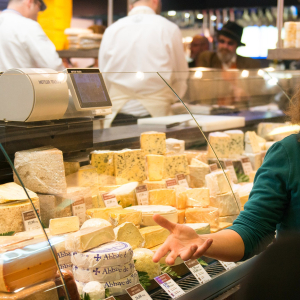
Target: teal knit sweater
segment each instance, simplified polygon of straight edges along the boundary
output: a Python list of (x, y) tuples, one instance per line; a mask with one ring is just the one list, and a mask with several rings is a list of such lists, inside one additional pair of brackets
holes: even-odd
[(254, 185), (244, 209), (229, 229), (236, 231), (242, 237), (245, 247), (245, 251), (243, 260), (247, 259), (261, 252), (271, 243), (274, 238), (276, 228), (278, 238), (291, 231), (300, 231), (300, 134), (294, 134), (276, 143), (268, 150), (262, 165), (255, 176)]

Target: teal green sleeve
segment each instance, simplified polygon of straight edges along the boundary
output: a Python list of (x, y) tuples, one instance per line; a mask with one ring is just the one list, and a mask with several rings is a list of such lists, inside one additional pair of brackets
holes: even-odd
[(284, 213), (290, 202), (290, 196), (288, 192), (287, 182), (289, 182), (290, 170), (290, 164), (288, 155), (283, 145), (279, 142), (271, 147), (268, 152), (262, 165), (258, 170), (254, 181), (254, 185), (244, 209), (229, 229), (236, 231), (243, 239), (245, 247), (245, 251), (243, 261), (263, 251), (272, 241), (275, 235), (276, 225), (281, 222)]

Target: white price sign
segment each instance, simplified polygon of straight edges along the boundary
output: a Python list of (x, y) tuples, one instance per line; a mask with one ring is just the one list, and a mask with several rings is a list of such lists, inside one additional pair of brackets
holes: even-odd
[(235, 170), (233, 164), (231, 160), (226, 160), (225, 162), (225, 166), (228, 171), (229, 169), (230, 176), (233, 182), (235, 183), (239, 182), (238, 181)]
[(138, 201), (138, 205), (148, 205), (149, 203), (149, 193), (146, 185), (143, 185), (139, 186), (135, 189), (136, 195)]
[(118, 202), (115, 195), (114, 194), (106, 193), (104, 194), (102, 194), (102, 198), (105, 205), (105, 207), (111, 207), (118, 206)]
[(137, 284), (127, 289), (126, 290), (126, 291), (133, 300), (150, 300), (152, 299), (149, 295), (141, 285), (142, 284)]
[(40, 226), (39, 220), (37, 219), (35, 214), (33, 210), (31, 211), (27, 211), (22, 213), (22, 217), (24, 226), (25, 227), (25, 231), (29, 231), (38, 229), (42, 228)]
[(154, 278), (155, 280), (171, 297), (173, 299), (177, 298), (185, 294), (185, 292), (176, 284), (174, 280), (172, 280), (170, 276), (167, 274), (163, 274), (159, 276)]
[(166, 187), (169, 189), (175, 189), (175, 187), (177, 184), (178, 186), (177, 181), (176, 179), (170, 179), (166, 180)]
[(179, 186), (180, 185), (184, 187), (189, 188), (189, 186), (185, 175), (183, 174), (180, 174), (176, 175), (176, 179)]
[(245, 175), (248, 175), (249, 176), (252, 171), (253, 171), (251, 163), (249, 158), (247, 157), (243, 158), (241, 158), (242, 165)]
[(79, 218), (80, 226), (85, 222), (86, 218), (86, 207), (85, 203), (84, 198), (81, 198), (81, 199), (74, 201), (72, 205), (72, 212), (73, 216), (78, 216)]
[(190, 260), (184, 262), (185, 264), (190, 270), (195, 277), (199, 282), (200, 284), (204, 284), (206, 282), (211, 280), (211, 278), (210, 276), (205, 270), (200, 263), (196, 260), (190, 259), (192, 260)]
[(232, 269), (236, 267), (236, 264), (233, 262), (227, 262), (219, 261), (223, 267), (227, 270), (228, 270)]

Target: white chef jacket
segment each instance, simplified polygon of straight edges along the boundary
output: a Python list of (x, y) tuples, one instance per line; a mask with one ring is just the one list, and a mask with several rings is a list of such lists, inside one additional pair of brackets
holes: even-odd
[(62, 61), (59, 57), (54, 45), (45, 34), (38, 22), (22, 16), (21, 14), (14, 10), (6, 9), (0, 15), (0, 71), (5, 71), (12, 68), (48, 68), (56, 70), (63, 70), (64, 68)]
[[(113, 103), (113, 118), (129, 100), (137, 100), (153, 117), (169, 115), (171, 110), (170, 107), (176, 98), (170, 89), (157, 73), (160, 72), (163, 77), (172, 87), (181, 98), (184, 95), (187, 87), (186, 80), (188, 76), (188, 65), (184, 54), (181, 33), (177, 25), (158, 15), (150, 8), (146, 6), (138, 6), (131, 10), (128, 16), (119, 20), (105, 30), (100, 48), (99, 55), (99, 62), (100, 70), (103, 74)], [(112, 72), (125, 72), (122, 74), (117, 74)]]

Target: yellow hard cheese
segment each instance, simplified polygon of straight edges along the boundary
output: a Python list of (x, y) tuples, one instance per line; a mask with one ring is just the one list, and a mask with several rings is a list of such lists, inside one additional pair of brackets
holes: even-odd
[(144, 248), (148, 248), (148, 249), (156, 246), (165, 242), (170, 233), (168, 230), (160, 226), (148, 226), (150, 227), (145, 227), (141, 229), (140, 228), (140, 233), (141, 233), (145, 240), (145, 243)]
[(190, 189), (185, 192), (185, 193), (187, 197), (187, 206), (192, 207), (196, 206), (197, 207), (206, 207), (210, 205), (210, 196), (209, 189), (207, 188), (193, 188), (195, 189)]
[(196, 207), (198, 208), (189, 208), (185, 210), (186, 223), (209, 223), (211, 227), (218, 227), (219, 223), (219, 213), (218, 208), (212, 207), (205, 208), (201, 207)]
[(50, 219), (49, 226), (51, 236), (52, 235), (64, 234), (65, 233), (77, 231), (79, 230), (79, 220), (78, 216), (72, 216), (70, 217), (58, 218), (54, 219)]
[(156, 189), (165, 189), (166, 187), (166, 182), (165, 180), (155, 181), (146, 180), (142, 183), (146, 184), (148, 191)]
[(164, 205), (176, 207), (176, 197), (175, 190), (171, 189), (159, 189), (157, 190), (153, 190), (149, 191), (149, 205)]
[(159, 181), (163, 179), (164, 158), (164, 156), (160, 155), (146, 155), (147, 168), (147, 172), (149, 180), (152, 181)]
[(177, 210), (178, 219), (178, 223), (180, 224), (184, 224), (185, 222), (185, 209), (181, 210)]
[(110, 212), (109, 215), (110, 216), (109, 220), (113, 226), (117, 226), (122, 224), (126, 222), (130, 222), (134, 224), (135, 225), (140, 225), (142, 221), (142, 212), (129, 209), (125, 209), (127, 210), (115, 210)]
[(116, 210), (122, 210), (124, 209), (120, 206), (117, 206), (113, 207), (109, 207), (88, 209), (86, 212), (87, 216), (93, 218), (98, 218), (102, 219), (109, 220), (109, 213)]
[(145, 154), (149, 154), (164, 155), (166, 152), (166, 135), (165, 133), (152, 131), (153, 132), (145, 132), (141, 134), (140, 142), (141, 144), (141, 148), (144, 152)]

